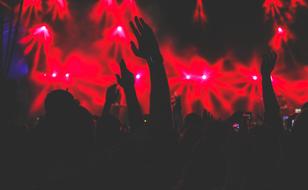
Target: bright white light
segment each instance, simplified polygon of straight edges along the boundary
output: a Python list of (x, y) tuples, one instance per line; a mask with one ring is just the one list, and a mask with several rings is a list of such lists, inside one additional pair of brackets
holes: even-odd
[(255, 75), (251, 77), (253, 78), (252, 79), (256, 81), (257, 79), (258, 81), (258, 77)]
[(66, 73), (65, 76), (67, 79), (71, 76), (70, 75), (69, 73)]
[(43, 36), (45, 40), (50, 37), (50, 34), (47, 27), (46, 26), (42, 26), (38, 28), (37, 28), (34, 33), (34, 35), (43, 35)]
[(118, 36), (122, 38), (124, 38), (125, 37), (125, 33), (123, 27), (121, 26), (117, 26), (113, 34), (114, 36)]
[(206, 80), (207, 79), (207, 75), (203, 74), (205, 75), (202, 75), (202, 80)]
[(56, 78), (57, 77), (57, 73), (55, 72), (53, 72), (52, 75), (53, 78)]
[(191, 78), (191, 75), (187, 75), (184, 77), (188, 80), (192, 79)]
[(282, 34), (284, 31), (282, 27), (278, 27), (277, 32), (278, 30), (278, 33)]
[(137, 81), (138, 80), (141, 78), (141, 74), (137, 74), (136, 77)]

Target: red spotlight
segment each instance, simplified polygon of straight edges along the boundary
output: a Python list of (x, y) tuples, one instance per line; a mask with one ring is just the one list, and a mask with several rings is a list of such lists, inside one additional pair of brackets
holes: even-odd
[(41, 35), (40, 36), (44, 38), (44, 40), (46, 40), (50, 37), (50, 33), (46, 25), (43, 25), (39, 27), (35, 29), (35, 30), (33, 34), (33, 35), (37, 36)]
[(282, 27), (278, 27), (277, 30), (278, 33), (280, 34), (284, 33), (284, 31)]
[(141, 79), (141, 74), (137, 74), (136, 77), (137, 80)]
[(192, 79), (191, 78), (191, 75), (187, 75), (184, 77), (188, 80)]
[(258, 76), (254, 75), (253, 74), (252, 78), (255, 82), (256, 81), (258, 80)]
[(65, 76), (66, 79), (69, 79), (70, 75), (69, 73), (66, 73)]
[(114, 36), (118, 36), (122, 38), (124, 38), (125, 37), (125, 33), (123, 27), (121, 26), (117, 26), (113, 34)]
[(45, 77), (47, 77), (47, 74), (45, 73), (42, 75)]
[(203, 74), (205, 75), (202, 75), (202, 80), (207, 80), (208, 76), (207, 78), (207, 75)]
[(55, 72), (53, 72), (51, 76), (53, 77), (51, 78), (56, 78), (57, 77), (57, 73)]

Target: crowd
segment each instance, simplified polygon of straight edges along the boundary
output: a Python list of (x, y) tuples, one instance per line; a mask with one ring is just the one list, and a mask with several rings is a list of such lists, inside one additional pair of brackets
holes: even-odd
[[(28, 129), (15, 124), (18, 102), (14, 95), (14, 85), (1, 78), (0, 108), (1, 112), (1, 174), (1, 189), (29, 189), (33, 190), (90, 189), (120, 190), (124, 189), (161, 190), (288, 190), (308, 189), (307, 176), (307, 151), (308, 103), (304, 105), (299, 112), (288, 120), (282, 117), (271, 80), (271, 74), (275, 67), (277, 56), (272, 50), (264, 56), (261, 67), (264, 110), (263, 121), (252, 126), (252, 113), (236, 111), (228, 120), (216, 120), (205, 108), (202, 114), (192, 113), (182, 118), (181, 99), (177, 98), (172, 102), (163, 60), (158, 43), (150, 26), (140, 17), (130, 23), (138, 44), (131, 42), (131, 47), (135, 55), (146, 60), (150, 72), (151, 86), (149, 115), (144, 115), (137, 98), (135, 87), (134, 74), (129, 71), (124, 60), (120, 61), (121, 75), (116, 75), (118, 83), (109, 87), (106, 93), (106, 100), (100, 117), (95, 118), (66, 90), (56, 90), (49, 93), (44, 101), (45, 115), (38, 120), (35, 128)], [(111, 107), (119, 101), (120, 93), (119, 88), (122, 88), (126, 98), (128, 122), (123, 124), (111, 111)]]

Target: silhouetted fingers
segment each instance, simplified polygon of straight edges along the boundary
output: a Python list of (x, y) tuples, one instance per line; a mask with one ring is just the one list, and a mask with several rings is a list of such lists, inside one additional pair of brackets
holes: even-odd
[(152, 30), (150, 26), (141, 18), (140, 21), (141, 25), (144, 31), (145, 28), (146, 29), (151, 31)]
[(144, 29), (142, 23), (141, 25), (141, 21), (142, 19), (137, 17), (137, 15), (135, 18), (135, 22), (138, 29), (141, 34), (142, 34), (142, 33)]
[(122, 59), (121, 58), (120, 65), (121, 73), (123, 74), (127, 69), (125, 61)]
[(133, 22), (130, 21), (130, 26), (134, 34), (138, 41), (139, 40), (141, 39), (141, 34), (140, 33)]

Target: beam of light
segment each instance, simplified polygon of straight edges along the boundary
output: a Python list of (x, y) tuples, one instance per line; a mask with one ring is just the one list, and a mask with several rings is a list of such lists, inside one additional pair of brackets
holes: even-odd
[[(101, 95), (109, 85), (116, 83), (114, 73), (120, 73), (118, 58), (122, 57), (127, 61), (127, 66), (135, 75), (137, 82), (136, 88), (137, 94), (143, 109), (147, 113), (149, 109), (150, 83), (150, 74), (144, 61), (135, 57), (131, 51), (129, 43), (133, 36), (130, 31), (128, 23), (139, 10), (134, 0), (113, 1), (101, 0), (95, 5), (96, 9), (99, 3), (104, 6), (91, 12), (97, 20), (106, 23), (102, 28), (102, 37), (91, 44), (91, 52), (77, 47), (70, 52), (51, 45), (54, 34), (47, 25), (41, 28), (37, 26), (29, 34), (29, 38), (24, 40), (27, 52), (31, 51), (39, 55), (44, 54), (46, 60), (44, 63), (47, 69), (39, 69), (35, 68), (37, 72), (31, 73), (31, 80), (41, 91), (33, 102), (32, 111), (38, 111), (42, 107), (45, 97), (49, 91), (58, 88), (67, 89), (86, 107), (94, 114), (100, 114), (105, 97)], [(171, 94), (182, 96), (184, 114), (189, 113), (193, 110), (192, 105), (199, 102), (216, 117), (227, 116), (233, 112), (235, 108), (241, 108), (248, 111), (259, 111), (262, 100), (262, 89), (259, 70), (261, 60), (259, 59), (260, 55), (254, 55), (248, 65), (243, 63), (234, 56), (227, 54), (220, 57), (216, 62), (212, 62), (194, 52), (188, 51), (183, 55), (177, 55), (173, 45), (166, 43), (160, 43), (161, 51), (164, 57), (166, 71), (169, 81)], [(302, 88), (307, 86), (307, 78), (300, 81), (296, 79), (285, 79), (281, 72), (275, 72), (273, 86), (283, 93), (287, 88), (290, 92), (286, 95), (288, 100), (298, 103), (308, 99), (308, 92)], [(280, 30), (277, 26), (275, 34), (282, 36), (289, 33), (288, 29), (283, 25)], [(57, 75), (54, 79), (52, 75), (56, 70)], [(53, 46), (48, 51), (44, 47)], [(226, 67), (228, 60), (232, 66)], [(259, 80), (254, 80), (253, 76), (257, 76)], [(124, 99), (120, 105), (125, 105)], [(279, 68), (284, 64), (278, 64)]]
[(49, 30), (48, 30), (46, 25), (42, 25), (44, 26), (41, 26), (34, 30), (33, 36), (37, 36), (39, 40), (43, 43), (45, 42), (51, 37), (50, 34)]
[[(113, 20), (112, 19), (115, 16), (116, 12), (115, 8), (116, 4), (117, 3), (113, 1), (115, 0), (99, 0), (94, 6), (90, 13), (90, 17), (92, 21), (94, 21), (97, 23), (101, 21), (101, 20), (104, 16), (108, 17), (107, 24), (111, 24)], [(110, 20), (109, 19), (110, 16), (111, 17)]]
[(34, 19), (38, 19), (43, 10), (42, 1), (40, 0), (24, 0), (23, 9), (22, 7), (23, 21), (24, 25), (28, 26), (30, 23), (32, 18)]
[(203, 0), (197, 0), (196, 5), (196, 7), (194, 11), (194, 15), (193, 17), (195, 22), (199, 22), (203, 24), (205, 24), (207, 20), (207, 19), (203, 3)]
[(48, 0), (48, 12), (51, 12), (53, 22), (54, 21), (57, 19), (58, 19), (62, 20), (70, 17), (70, 13), (67, 0)]
[(36, 70), (36, 66), (37, 67), (40, 60), (40, 58), (43, 53), (46, 54), (49, 48), (52, 46), (54, 37), (53, 38), (53, 33), (49, 26), (46, 24), (39, 24), (29, 29), (29, 31), (27, 35), (22, 38), (21, 37), (20, 43), (25, 46), (24, 55), (29, 55), (32, 51), (34, 55), (32, 70)]
[(284, 2), (283, 4), (282, 0), (265, 0), (263, 4), (263, 8), (265, 9), (265, 14), (269, 17), (275, 18), (277, 14), (278, 15), (281, 15), (281, 10), (284, 6)]
[(306, 0), (291, 0), (290, 5), (291, 8), (294, 9), (298, 8), (299, 7), (308, 7), (308, 2), (307, 4)]
[(294, 37), (292, 33), (290, 32), (286, 26), (279, 26), (275, 28), (275, 33), (269, 44), (272, 49), (276, 51), (280, 51), (282, 48), (283, 44), (285, 44), (290, 40), (294, 39)]

